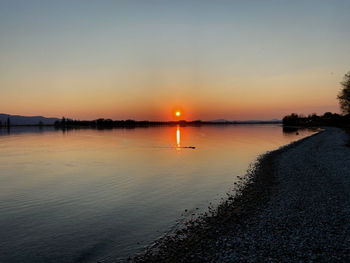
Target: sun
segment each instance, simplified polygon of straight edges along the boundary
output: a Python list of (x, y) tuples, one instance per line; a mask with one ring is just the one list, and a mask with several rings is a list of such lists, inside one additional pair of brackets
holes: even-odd
[(181, 116), (181, 112), (180, 111), (176, 111), (175, 114), (177, 117)]

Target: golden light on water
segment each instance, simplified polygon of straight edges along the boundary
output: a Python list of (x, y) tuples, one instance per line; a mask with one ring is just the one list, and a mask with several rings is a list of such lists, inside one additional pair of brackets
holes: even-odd
[(177, 149), (180, 149), (181, 146), (180, 141), (180, 127), (181, 126), (177, 125), (176, 136), (176, 145)]

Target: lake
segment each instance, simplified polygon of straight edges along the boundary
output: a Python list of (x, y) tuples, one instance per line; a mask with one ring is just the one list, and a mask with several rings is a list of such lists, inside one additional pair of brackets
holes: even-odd
[[(314, 133), (310, 130), (301, 130), (298, 135), (294, 132), (285, 133), (280, 125), (213, 125), (196, 127), (158, 127), (102, 130), (86, 129), (62, 131), (51, 128), (24, 128), (0, 129), (0, 262), (109, 262), (122, 261), (140, 251), (147, 245), (165, 233), (171, 231), (194, 213), (205, 212), (210, 203), (216, 204), (232, 189), (237, 177), (244, 175), (250, 163), (254, 162), (258, 155)], [(196, 148), (181, 148), (192, 146)]]

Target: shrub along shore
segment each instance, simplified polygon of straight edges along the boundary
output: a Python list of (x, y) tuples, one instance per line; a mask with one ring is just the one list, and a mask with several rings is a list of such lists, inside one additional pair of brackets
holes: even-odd
[(186, 227), (177, 231), (158, 240), (142, 254), (129, 260), (133, 262), (311, 262), (345, 262), (350, 259), (350, 196), (350, 148), (345, 146), (348, 137), (342, 130), (328, 127), (325, 131), (303, 139), (266, 154), (259, 158), (255, 165), (237, 187), (237, 194), (230, 196), (216, 208), (195, 220), (188, 222)]

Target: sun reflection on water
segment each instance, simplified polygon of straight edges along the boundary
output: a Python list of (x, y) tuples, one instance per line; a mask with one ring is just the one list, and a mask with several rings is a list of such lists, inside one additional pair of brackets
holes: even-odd
[(180, 139), (181, 141), (180, 136), (180, 127), (181, 126), (177, 125), (176, 136), (176, 146), (177, 150), (180, 150), (181, 148)]

